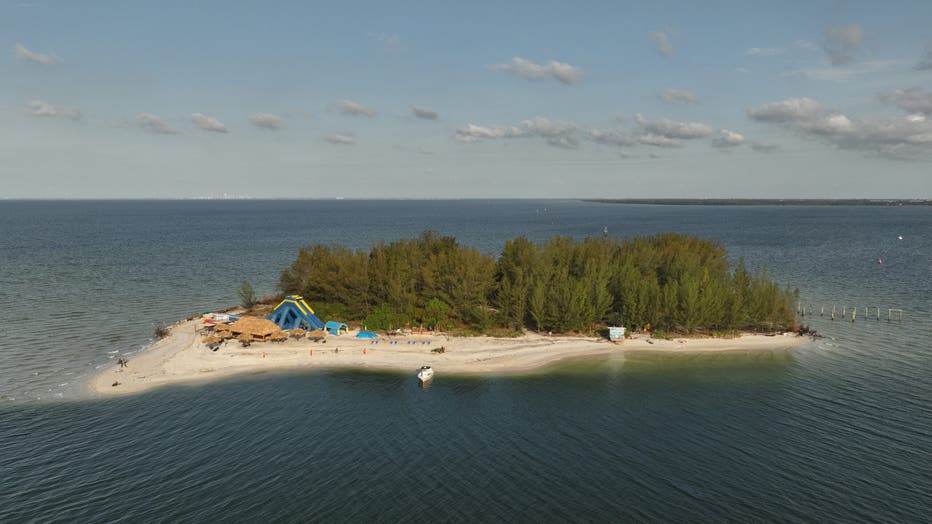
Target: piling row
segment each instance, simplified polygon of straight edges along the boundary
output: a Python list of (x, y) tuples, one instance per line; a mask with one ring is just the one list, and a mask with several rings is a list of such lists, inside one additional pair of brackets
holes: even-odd
[[(830, 312), (827, 310), (825, 305), (820, 305), (818, 309), (820, 318), (828, 315), (833, 322), (837, 317), (843, 320), (848, 319), (852, 322), (856, 321), (860, 312), (864, 320), (869, 320), (873, 319), (878, 321), (882, 319), (882, 309), (880, 306), (862, 307), (843, 305), (840, 315), (838, 314), (836, 304), (832, 303)], [(886, 308), (886, 319), (888, 322), (897, 321), (902, 322), (904, 311), (898, 308)], [(816, 309), (810, 304), (797, 303), (797, 314), (801, 317), (815, 314)]]

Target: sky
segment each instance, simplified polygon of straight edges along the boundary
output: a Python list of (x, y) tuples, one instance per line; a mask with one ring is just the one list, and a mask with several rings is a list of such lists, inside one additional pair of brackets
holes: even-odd
[(0, 0), (0, 198), (193, 198), (226, 196), (271, 198), (932, 198), (932, 1), (687, 2), (551, 1), (390, 2), (102, 1)]

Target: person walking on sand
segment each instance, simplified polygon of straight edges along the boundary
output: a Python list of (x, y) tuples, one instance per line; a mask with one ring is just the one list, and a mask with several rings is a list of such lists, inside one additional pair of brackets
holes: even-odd
[(118, 361), (121, 370), (126, 367), (128, 366), (128, 360), (124, 358), (120, 358)]

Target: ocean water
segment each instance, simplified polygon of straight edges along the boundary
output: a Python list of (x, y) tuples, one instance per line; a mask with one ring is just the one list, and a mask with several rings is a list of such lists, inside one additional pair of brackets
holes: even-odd
[[(932, 207), (677, 207), (599, 204), (574, 201), (468, 201), (294, 201), (0, 202), (0, 522), (297, 521), (470, 521), (853, 522), (921, 522), (932, 510)], [(255, 374), (206, 385), (170, 387), (131, 397), (99, 399), (83, 390), (84, 381), (96, 370), (147, 346), (154, 325), (234, 303), (239, 282), (248, 278), (261, 293), (273, 292), (279, 274), (303, 244), (335, 242), (359, 248), (433, 229), (493, 254), (517, 234), (539, 241), (557, 233), (577, 237), (600, 235), (604, 225), (612, 235), (629, 236), (675, 231), (722, 241), (731, 253), (799, 292), (815, 312), (804, 319), (824, 337), (791, 352), (714, 355), (631, 355), (575, 363), (527, 376), (472, 378), (438, 376), (427, 390), (417, 387), (413, 374), (338, 372)], [(857, 322), (818, 316), (819, 307), (859, 307)], [(863, 319), (863, 307), (881, 308), (883, 320)], [(904, 310), (902, 321), (886, 321), (888, 307)]]

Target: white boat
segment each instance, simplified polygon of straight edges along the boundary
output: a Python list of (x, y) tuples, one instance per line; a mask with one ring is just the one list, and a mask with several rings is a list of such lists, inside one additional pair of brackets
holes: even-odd
[(422, 383), (430, 380), (434, 377), (434, 372), (431, 366), (422, 366), (418, 372), (417, 377)]

